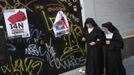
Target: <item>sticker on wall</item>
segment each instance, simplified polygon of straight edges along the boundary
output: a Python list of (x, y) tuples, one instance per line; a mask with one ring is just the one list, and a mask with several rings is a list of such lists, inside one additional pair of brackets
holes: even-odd
[(68, 21), (66, 16), (65, 15), (62, 11), (59, 11), (57, 14), (57, 15), (54, 22), (53, 29), (55, 36), (55, 37), (59, 37), (65, 34), (68, 34), (70, 30), (69, 27)]
[(7, 9), (9, 10), (4, 10), (3, 15), (4, 13), (4, 18), (6, 26), (6, 30), (7, 30), (8, 37), (15, 37), (20, 36), (24, 38), (26, 37), (30, 37), (29, 27), (28, 22), (27, 14), (26, 13), (26, 9)]

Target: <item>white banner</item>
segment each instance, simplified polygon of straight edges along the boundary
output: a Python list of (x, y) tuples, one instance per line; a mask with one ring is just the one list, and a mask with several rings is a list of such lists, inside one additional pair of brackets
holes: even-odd
[(59, 37), (65, 34), (68, 34), (70, 30), (69, 27), (68, 21), (66, 15), (61, 11), (58, 12), (53, 25), (53, 29), (55, 36), (55, 37)]
[(26, 9), (9, 9), (7, 10), (6, 10), (3, 12), (6, 26), (6, 30), (7, 30), (8, 37), (13, 37), (17, 36), (26, 37), (30, 37), (29, 27), (28, 22), (26, 11)]

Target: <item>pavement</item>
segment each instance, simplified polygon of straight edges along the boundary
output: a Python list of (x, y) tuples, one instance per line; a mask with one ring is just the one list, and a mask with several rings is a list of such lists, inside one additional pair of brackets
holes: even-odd
[[(123, 60), (124, 67), (126, 68), (126, 75), (134, 75), (134, 56), (132, 56)], [(64, 73), (58, 75), (86, 75), (84, 74), (85, 66), (82, 67), (78, 68)]]

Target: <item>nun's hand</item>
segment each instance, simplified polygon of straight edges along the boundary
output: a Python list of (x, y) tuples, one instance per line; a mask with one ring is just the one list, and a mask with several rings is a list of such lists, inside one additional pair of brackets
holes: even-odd
[(100, 41), (100, 39), (98, 37), (96, 41)]
[(97, 44), (94, 42), (92, 42), (88, 44), (92, 45), (90, 46)]
[(109, 45), (111, 43), (110, 40), (106, 40), (106, 44)]
[(86, 38), (84, 37), (82, 37), (82, 41), (86, 41)]

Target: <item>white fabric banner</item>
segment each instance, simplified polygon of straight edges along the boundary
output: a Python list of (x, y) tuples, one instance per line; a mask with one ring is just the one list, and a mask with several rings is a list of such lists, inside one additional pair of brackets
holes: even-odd
[(28, 22), (26, 11), (26, 9), (7, 9), (9, 10), (4, 10), (4, 13), (3, 11), (6, 26), (6, 30), (7, 30), (8, 37), (14, 37), (17, 36), (15, 37), (20, 36), (24, 38), (25, 37), (30, 37), (30, 34)]
[(69, 27), (68, 21), (66, 15), (61, 11), (58, 12), (53, 25), (53, 29), (55, 36), (56, 37), (60, 37), (65, 34), (68, 34), (70, 30)]

